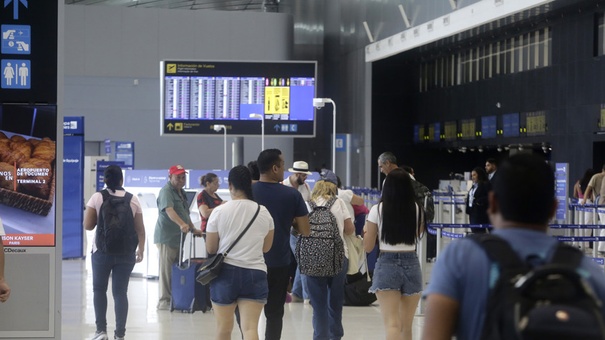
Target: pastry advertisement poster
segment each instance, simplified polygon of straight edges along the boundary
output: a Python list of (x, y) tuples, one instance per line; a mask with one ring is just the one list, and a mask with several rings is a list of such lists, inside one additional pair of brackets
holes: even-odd
[(56, 144), (56, 134), (57, 128), (56, 105), (46, 105), (3, 104), (0, 108), (0, 215), (6, 234), (3, 239), (5, 246), (55, 246), (55, 226)]

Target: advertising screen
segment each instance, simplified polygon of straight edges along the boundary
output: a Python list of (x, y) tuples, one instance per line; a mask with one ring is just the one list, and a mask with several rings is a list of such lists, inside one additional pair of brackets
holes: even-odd
[(19, 105), (3, 104), (0, 108), (0, 213), (6, 234), (4, 241), (4, 246), (55, 246), (55, 206), (56, 134), (57, 128), (56, 105)]
[(258, 135), (262, 134), (260, 116), (264, 119), (264, 135), (276, 136), (314, 137), (315, 133), (315, 111), (312, 101), (316, 94), (316, 62), (304, 61), (256, 62), (196, 61), (162, 61), (160, 65), (161, 95), (161, 135), (218, 135), (214, 125), (225, 125), (228, 135)]

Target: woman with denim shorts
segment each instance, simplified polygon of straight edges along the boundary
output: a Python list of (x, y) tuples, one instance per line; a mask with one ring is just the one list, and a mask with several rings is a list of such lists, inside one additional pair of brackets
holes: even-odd
[[(245, 340), (258, 339), (258, 324), (261, 312), (266, 303), (268, 294), (267, 269), (264, 260), (264, 253), (270, 250), (273, 241), (274, 223), (270, 214), (264, 206), (260, 206), (260, 212), (246, 233), (227, 255), (220, 275), (210, 283), (211, 299), (216, 316), (217, 332), (216, 339), (230, 340), (234, 322), (234, 313), (237, 306), (241, 317), (241, 329)], [(252, 199), (251, 174), (247, 167), (239, 165), (230, 170), (228, 178), (231, 200), (215, 208), (209, 218), (206, 230), (206, 247), (209, 254), (225, 252), (244, 230), (256, 213), (258, 205)]]
[(372, 251), (378, 239), (380, 254), (375, 267), (372, 285), (369, 290), (377, 296), (383, 319), (387, 340), (396, 339), (412, 340), (412, 326), (414, 315), (422, 292), (422, 277), (419, 260), (416, 254), (416, 243), (424, 230), (423, 210), (415, 201), (415, 195), (410, 176), (404, 171), (400, 169), (395, 169), (388, 174), (383, 187), (382, 196), (379, 204), (372, 207), (364, 228), (364, 247), (367, 253)]

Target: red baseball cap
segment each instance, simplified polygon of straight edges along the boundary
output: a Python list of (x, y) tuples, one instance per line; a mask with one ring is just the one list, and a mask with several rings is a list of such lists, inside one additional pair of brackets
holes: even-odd
[(187, 173), (184, 167), (180, 165), (173, 165), (175, 166), (171, 166), (169, 170), (169, 175), (174, 175), (174, 174), (178, 175), (180, 174)]

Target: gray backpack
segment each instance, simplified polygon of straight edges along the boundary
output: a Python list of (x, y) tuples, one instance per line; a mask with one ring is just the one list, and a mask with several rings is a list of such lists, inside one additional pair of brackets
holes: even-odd
[(303, 275), (318, 277), (334, 277), (342, 271), (345, 257), (344, 243), (340, 235), (336, 219), (330, 210), (337, 197), (333, 197), (323, 206), (318, 206), (310, 200), (309, 204), (312, 210), (309, 214), (309, 220), (311, 232), (309, 236), (300, 236), (297, 242), (295, 254), (300, 271)]

